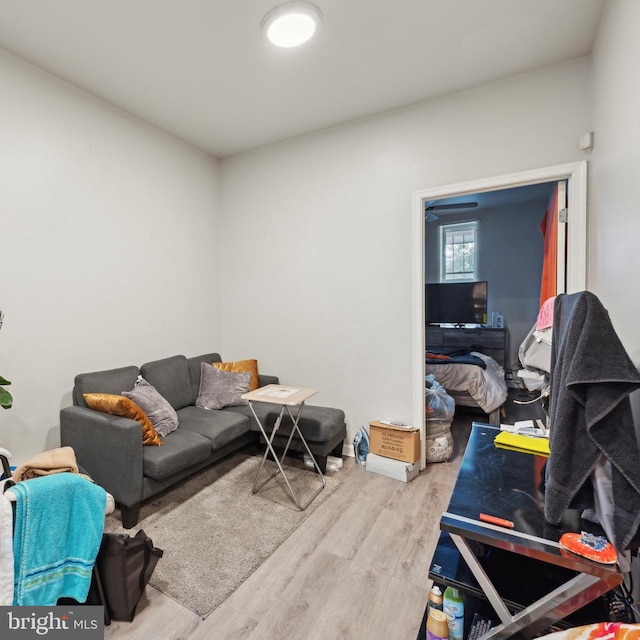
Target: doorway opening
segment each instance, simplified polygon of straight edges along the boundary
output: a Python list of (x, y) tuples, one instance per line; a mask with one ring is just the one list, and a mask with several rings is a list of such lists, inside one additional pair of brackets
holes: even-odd
[(558, 181), (566, 181), (567, 195), (567, 216), (569, 224), (561, 230), (567, 234), (563, 241), (566, 247), (566, 255), (563, 264), (566, 270), (563, 276), (565, 291), (569, 293), (586, 289), (586, 194), (587, 162), (579, 162), (450, 185), (419, 190), (413, 193), (412, 220), (413, 239), (412, 260), (413, 376), (414, 384), (413, 423), (420, 427), (423, 446), (421, 458), (421, 470), (425, 465), (425, 366), (425, 281), (426, 273), (425, 266), (426, 214), (427, 203), (447, 199), (447, 203), (470, 201), (472, 195), (482, 194)]

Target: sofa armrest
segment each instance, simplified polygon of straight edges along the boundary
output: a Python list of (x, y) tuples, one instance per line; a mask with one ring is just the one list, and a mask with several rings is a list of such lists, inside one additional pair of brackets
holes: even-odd
[(279, 377), (269, 375), (259, 374), (259, 387), (263, 387), (269, 384), (279, 384)]
[(137, 421), (100, 412), (85, 407), (71, 406), (62, 409), (60, 413), (60, 426), (61, 446), (69, 446), (73, 448), (79, 466), (98, 484), (114, 496), (116, 502), (129, 506), (141, 502), (143, 487), (142, 429)]

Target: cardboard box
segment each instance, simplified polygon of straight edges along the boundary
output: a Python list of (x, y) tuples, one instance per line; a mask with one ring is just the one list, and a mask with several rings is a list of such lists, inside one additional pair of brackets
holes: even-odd
[(383, 423), (378, 421), (370, 422), (369, 429), (370, 440), (369, 449), (374, 454), (406, 462), (412, 463), (420, 458), (420, 433), (418, 428), (414, 427), (399, 427)]
[(409, 463), (369, 453), (366, 460), (366, 470), (374, 472), (404, 482), (408, 482), (415, 478), (419, 473), (418, 464)]

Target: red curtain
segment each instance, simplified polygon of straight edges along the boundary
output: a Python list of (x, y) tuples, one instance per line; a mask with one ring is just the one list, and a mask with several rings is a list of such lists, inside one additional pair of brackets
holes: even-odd
[(556, 186), (550, 200), (540, 227), (544, 240), (544, 252), (539, 304), (540, 308), (548, 298), (555, 296), (557, 292), (556, 287), (557, 254), (558, 218), (557, 212), (558, 194), (558, 187)]

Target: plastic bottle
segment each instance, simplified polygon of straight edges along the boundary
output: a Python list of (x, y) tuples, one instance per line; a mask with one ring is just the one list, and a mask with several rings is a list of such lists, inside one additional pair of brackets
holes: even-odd
[(446, 587), (443, 598), (443, 611), (447, 617), (449, 629), (449, 636), (450, 640), (463, 640), (464, 634), (464, 605), (462, 595), (457, 588), (450, 587)]
[(432, 609), (443, 610), (443, 595), (441, 589), (437, 585), (433, 585), (428, 598), (428, 608), (430, 612)]
[(449, 638), (449, 630), (447, 618), (443, 611), (431, 607), (427, 618), (426, 633), (427, 640), (444, 640)]

